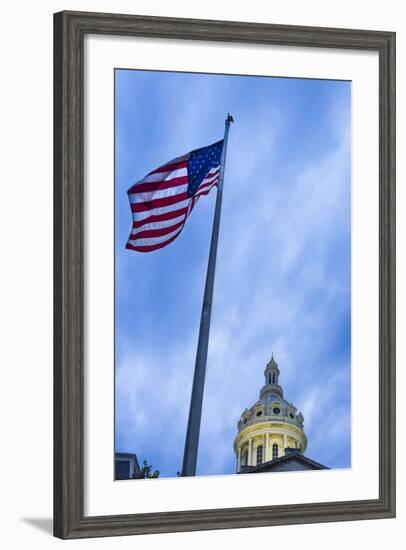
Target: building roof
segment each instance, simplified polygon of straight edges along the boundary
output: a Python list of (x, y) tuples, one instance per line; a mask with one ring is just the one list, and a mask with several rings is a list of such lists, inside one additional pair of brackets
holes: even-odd
[(136, 472), (141, 470), (138, 460), (137, 456), (135, 453), (123, 452), (115, 452), (115, 460), (133, 460), (134, 465), (134, 469)]
[(320, 470), (321, 469), (329, 469), (329, 468), (303, 455), (300, 450), (292, 449), (287, 454), (255, 466), (241, 466), (241, 469), (239, 473), (255, 473), (277, 471), (282, 465), (287, 472), (289, 469), (289, 464), (298, 463), (302, 465), (304, 469)]

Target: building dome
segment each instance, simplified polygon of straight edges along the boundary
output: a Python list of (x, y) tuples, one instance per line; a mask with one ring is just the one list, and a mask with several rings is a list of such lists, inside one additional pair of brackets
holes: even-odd
[(258, 401), (248, 409), (243, 412), (238, 423), (238, 433), (234, 443), (234, 448), (237, 458), (237, 472), (243, 470), (245, 466), (255, 466), (282, 456), (293, 449), (304, 452), (307, 446), (307, 439), (303, 429), (304, 418), (294, 405), (285, 399), (283, 389), (279, 384), (279, 370), (278, 365), (272, 356), (265, 369), (265, 385), (261, 388)]

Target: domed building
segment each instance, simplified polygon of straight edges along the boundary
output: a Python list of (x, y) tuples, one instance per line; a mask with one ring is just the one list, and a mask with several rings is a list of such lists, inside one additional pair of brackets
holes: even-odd
[(259, 399), (251, 408), (244, 411), (238, 423), (238, 434), (234, 442), (234, 449), (237, 459), (237, 473), (248, 473), (272, 471), (278, 471), (326, 469), (326, 467), (304, 456), (304, 452), (307, 447), (307, 438), (303, 429), (304, 418), (294, 405), (285, 399), (283, 389), (279, 384), (279, 378), (280, 372), (277, 364), (272, 355), (271, 359), (265, 368), (265, 385), (260, 389)]

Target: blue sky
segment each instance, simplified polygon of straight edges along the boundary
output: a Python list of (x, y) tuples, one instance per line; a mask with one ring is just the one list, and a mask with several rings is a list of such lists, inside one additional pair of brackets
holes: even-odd
[(351, 237), (351, 86), (349, 82), (243, 76), (116, 70), (115, 190), (116, 226), (116, 385), (116, 451), (135, 452), (141, 461), (146, 459), (165, 476), (173, 476), (181, 468), (216, 190), (200, 200), (179, 237), (170, 245), (155, 252), (143, 254), (124, 249), (132, 224), (126, 189), (161, 164), (194, 149), (222, 139), (227, 111), (236, 119), (230, 130), (224, 192), (197, 474), (202, 475), (235, 473), (233, 445), (240, 414), (254, 403), (264, 382), (263, 372), (272, 352), (279, 365), (285, 397), (303, 412), (309, 444), (305, 455), (332, 468), (350, 467), (351, 393), (350, 365)]

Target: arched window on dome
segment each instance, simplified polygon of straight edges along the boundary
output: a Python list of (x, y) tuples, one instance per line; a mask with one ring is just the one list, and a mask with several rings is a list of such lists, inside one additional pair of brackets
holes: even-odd
[(278, 446), (275, 442), (272, 446), (272, 459), (278, 458)]
[(242, 453), (241, 461), (241, 465), (244, 466), (248, 465), (248, 450), (244, 450)]
[(259, 465), (262, 464), (263, 460), (263, 446), (261, 445), (260, 444), (257, 448), (256, 456), (257, 460), (256, 462), (258, 466)]

